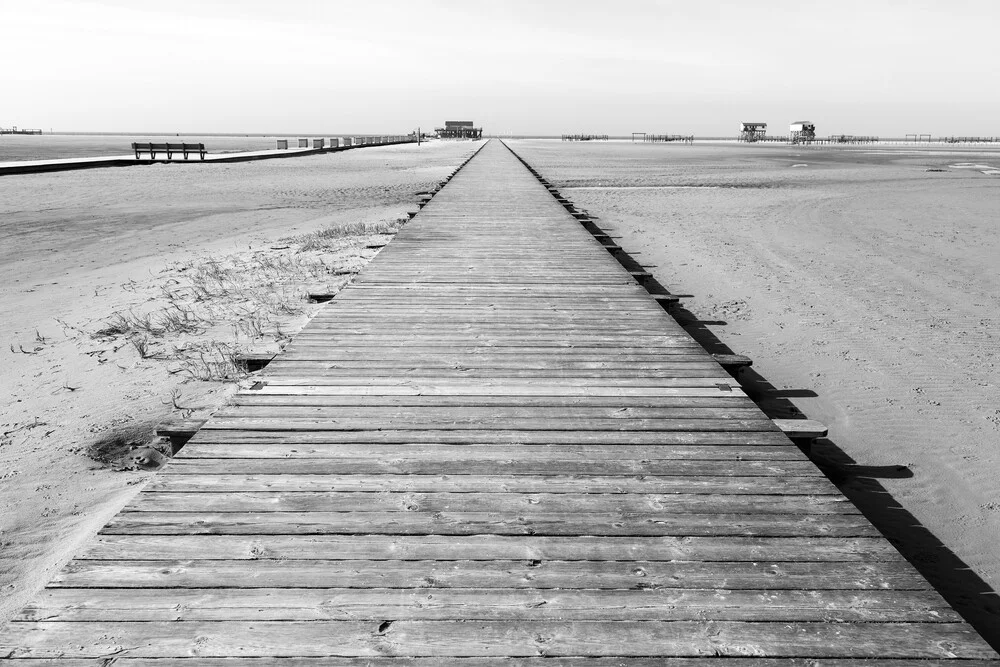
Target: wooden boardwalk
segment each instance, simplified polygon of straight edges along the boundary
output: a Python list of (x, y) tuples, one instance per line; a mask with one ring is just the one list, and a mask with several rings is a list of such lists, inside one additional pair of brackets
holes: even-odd
[(190, 443), (0, 635), (0, 655), (32, 665), (430, 665), (754, 667), (877, 664), (883, 667), (938, 664), (995, 665), (997, 656), (748, 398), (739, 387), (557, 202), (501, 142), (488, 143), (266, 370), (262, 382), (216, 414)]
[(37, 160), (24, 160), (0, 162), (0, 175), (17, 175), (100, 168), (138, 166), (160, 164), (174, 164), (199, 165), (242, 162), (310, 156), (356, 149), (380, 147), (411, 143), (416, 143), (416, 139), (410, 140), (321, 148), (298, 148), (245, 151), (230, 153), (208, 153), (203, 160), (196, 157), (184, 159), (179, 151), (175, 153), (176, 157), (168, 160), (163, 152), (155, 159), (148, 157), (137, 158), (132, 154), (111, 156), (83, 157)]

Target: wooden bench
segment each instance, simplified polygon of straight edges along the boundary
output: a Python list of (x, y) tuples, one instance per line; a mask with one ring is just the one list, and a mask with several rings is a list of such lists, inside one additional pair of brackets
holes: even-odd
[(137, 143), (133, 142), (132, 147), (135, 153), (136, 159), (140, 159), (140, 155), (144, 152), (149, 153), (151, 159), (156, 159), (156, 154), (165, 152), (168, 160), (172, 158), (173, 153), (178, 152), (182, 153), (185, 160), (188, 159), (189, 154), (194, 153), (199, 153), (202, 160), (204, 160), (206, 155), (206, 150), (204, 144), (200, 143), (195, 144), (183, 143)]

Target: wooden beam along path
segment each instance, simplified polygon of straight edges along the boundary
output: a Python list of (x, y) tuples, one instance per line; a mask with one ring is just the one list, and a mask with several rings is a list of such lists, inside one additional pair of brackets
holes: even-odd
[(152, 482), (0, 634), (0, 660), (33, 665), (293, 665), (631, 667), (777, 667), (782, 666), (996, 664), (997, 656), (759, 409), (725, 370), (688, 335), (503, 143), (487, 143), (263, 372), (258, 383), (218, 412)]

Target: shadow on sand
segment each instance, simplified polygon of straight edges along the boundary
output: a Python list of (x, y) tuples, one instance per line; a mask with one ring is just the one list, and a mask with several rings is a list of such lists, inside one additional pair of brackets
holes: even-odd
[[(913, 473), (905, 466), (861, 466), (831, 440), (825, 438), (800, 447), (830, 480), (931, 584), (953, 608), (967, 620), (994, 649), (1000, 651), (1000, 597), (965, 563), (897, 502), (879, 479), (912, 479)], [(805, 416), (789, 399), (818, 396), (809, 389), (778, 389), (752, 368), (741, 369), (736, 376), (746, 392), (770, 418), (794, 418)], [(720, 341), (710, 329), (692, 313), (677, 304), (669, 311), (687, 332), (709, 352), (715, 354), (739, 354)], [(652, 281), (647, 286), (653, 293), (665, 293), (661, 285)]]
[[(1000, 651), (1000, 597), (965, 563), (894, 499), (878, 480), (913, 478), (913, 473), (905, 466), (860, 466), (832, 441), (826, 438), (799, 446), (831, 481), (930, 583), (942, 596), (995, 650)], [(805, 417), (790, 399), (819, 396), (810, 389), (778, 389), (752, 368), (744, 367), (733, 372), (744, 390), (771, 419)], [(709, 353), (730, 355), (740, 353), (729, 348), (707, 327), (726, 325), (721, 321), (704, 321), (678, 303), (671, 305), (661, 301), (680, 325)], [(605, 244), (626, 270), (642, 274), (641, 283), (652, 294), (666, 295), (670, 292), (651, 275), (645, 273), (646, 267), (622, 249), (602, 230), (598, 217), (575, 213), (583, 226)]]

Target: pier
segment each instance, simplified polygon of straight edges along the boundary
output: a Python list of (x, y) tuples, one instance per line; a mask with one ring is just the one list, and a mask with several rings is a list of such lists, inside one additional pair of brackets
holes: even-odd
[(288, 148), (288, 141), (284, 140), (285, 145), (272, 150), (206, 154), (203, 159), (184, 159), (179, 150), (174, 157), (168, 159), (164, 150), (155, 158), (146, 153), (141, 158), (136, 154), (101, 157), (84, 157), (57, 159), (0, 162), (0, 175), (25, 174), (86, 169), (161, 164), (212, 164), (242, 162), (305, 156), (356, 149), (418, 142), (416, 136), (397, 136), (367, 137), (332, 138), (329, 146), (324, 140), (300, 139), (298, 148)]
[(690, 336), (616, 258), (607, 244), (503, 143), (493, 139), (459, 169), (360, 273), (261, 372), (259, 380), (214, 414), (174, 458), (0, 634), (0, 659), (28, 666), (250, 665), (597, 667), (710, 667), (1000, 665), (999, 657), (751, 400), (729, 373)]

